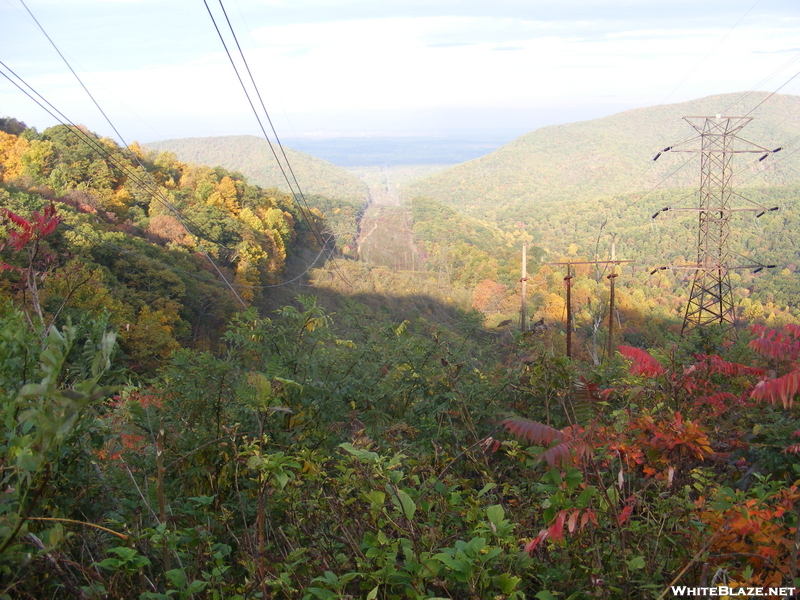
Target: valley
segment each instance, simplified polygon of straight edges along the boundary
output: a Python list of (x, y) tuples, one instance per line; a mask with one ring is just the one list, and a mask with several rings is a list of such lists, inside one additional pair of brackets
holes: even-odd
[[(0, 403), (4, 432), (0, 442), (0, 600), (7, 598), (373, 600), (620, 598), (662, 600), (675, 585), (732, 586), (799, 586), (800, 367), (800, 206), (800, 97), (755, 92), (715, 96), (534, 130), (514, 140), (347, 139), (280, 149), (252, 136), (180, 139), (123, 147), (84, 128), (62, 124), (39, 131), (13, 118), (0, 117)], [(682, 115), (745, 111), (763, 101), (741, 136), (768, 149), (766, 154), (735, 155), (730, 202), (738, 210), (730, 220), (732, 326), (712, 324), (681, 334), (697, 256), (699, 160), (664, 148), (690, 139)]]

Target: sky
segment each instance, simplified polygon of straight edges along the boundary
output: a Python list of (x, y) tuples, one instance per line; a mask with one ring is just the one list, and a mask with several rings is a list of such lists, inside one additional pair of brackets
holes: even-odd
[[(224, 0), (224, 5), (278, 135), (283, 138), (362, 136), (517, 136), (542, 126), (600, 117), (631, 108), (691, 100), (710, 95), (754, 89), (800, 95), (800, 60), (800, 3), (795, 0), (479, 0)], [(128, 143), (187, 137), (261, 133), (203, 0), (25, 0), (26, 5), (60, 49), (121, 135), (117, 136), (19, 0), (0, 0), (0, 60), (68, 117), (94, 131)], [(12, 116), (41, 130), (57, 122), (0, 75), (0, 116)], [(236, 49), (218, 0), (206, 0), (231, 51)]]

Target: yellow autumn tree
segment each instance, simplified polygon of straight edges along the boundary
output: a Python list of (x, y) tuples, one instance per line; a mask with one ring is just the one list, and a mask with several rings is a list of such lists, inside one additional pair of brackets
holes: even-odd
[(264, 270), (273, 273), (280, 271), (284, 265), (286, 257), (286, 247), (283, 237), (284, 232), (281, 227), (285, 222), (282, 217), (283, 213), (277, 209), (259, 209), (255, 211), (246, 206), (238, 215), (238, 220), (248, 226), (252, 233), (244, 236), (250, 245), (259, 245), (262, 253), (258, 257), (259, 267)]
[(20, 159), (23, 165), (24, 174), (38, 180), (49, 176), (52, 170), (50, 163), (54, 155), (53, 143), (47, 140), (32, 140)]
[(264, 223), (258, 215), (252, 211), (249, 207), (244, 207), (238, 215), (238, 220), (254, 230), (261, 232), (265, 227)]
[(238, 191), (234, 182), (229, 176), (224, 176), (215, 187), (214, 192), (207, 198), (207, 204), (223, 209), (225, 209), (233, 215), (238, 215), (241, 209), (238, 198)]
[(179, 319), (176, 303), (165, 303), (165, 307), (155, 310), (146, 305), (141, 307), (135, 323), (126, 324), (120, 331), (120, 343), (127, 354), (137, 364), (139, 369), (150, 370), (181, 347), (174, 337), (176, 324)]
[(291, 241), (294, 230), (292, 225), (287, 221), (286, 213), (277, 208), (270, 208), (258, 210), (261, 220), (269, 231), (274, 242), (277, 247), (281, 260), (286, 259), (287, 250), (287, 246)]
[(544, 305), (542, 310), (549, 320), (556, 321), (561, 321), (565, 318), (566, 310), (566, 300), (561, 296), (554, 293), (546, 293), (544, 300)]
[(13, 135), (0, 131), (0, 181), (11, 181), (22, 177), (24, 173), (24, 165), (22, 161), (22, 157), (29, 147), (28, 141), (24, 138)]
[(108, 201), (107, 208), (115, 213), (122, 214), (130, 205), (134, 197), (126, 187), (122, 186), (115, 190)]
[(143, 150), (137, 141), (135, 141), (129, 145), (128, 148), (130, 151), (137, 159), (142, 160), (144, 159), (145, 154)]
[[(153, 163), (156, 169), (151, 171), (151, 175), (159, 185), (167, 189), (174, 189), (183, 184), (182, 180), (184, 171), (186, 165), (179, 161), (173, 153), (167, 152), (162, 152), (157, 157)], [(131, 150), (135, 153), (136, 151), (132, 145)]]
[(241, 286), (238, 290), (239, 295), (246, 304), (250, 305), (256, 298), (256, 293), (257, 287), (260, 282), (260, 263), (266, 262), (268, 256), (261, 246), (256, 243), (251, 239), (244, 239), (237, 247), (237, 261), (234, 281), (237, 286)]

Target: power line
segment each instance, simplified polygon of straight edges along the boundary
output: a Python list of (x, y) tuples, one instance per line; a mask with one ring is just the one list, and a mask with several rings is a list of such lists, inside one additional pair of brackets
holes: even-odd
[[(108, 148), (86, 133), (70, 119), (39, 93), (7, 65), (0, 60), (0, 65), (6, 69), (24, 85), (29, 88), (30, 92), (21, 86), (4, 72), (0, 69), (0, 75), (2, 75), (23, 93), (58, 122), (67, 128), (68, 132), (107, 160), (141, 188), (172, 211), (178, 210), (163, 196), (151, 176), (149, 182), (139, 178), (138, 173), (109, 152)], [(230, 282), (225, 279), (226, 287), (233, 287), (241, 289), (262, 289), (279, 287), (293, 283), (304, 276), (314, 267), (321, 257), (322, 250), (301, 274), (291, 279), (278, 284), (264, 285), (243, 285)], [(99, 243), (113, 247), (120, 251), (138, 255), (142, 259), (149, 260), (176, 272), (197, 278), (197, 275), (178, 269), (167, 264), (142, 254), (131, 251), (107, 242), (100, 241)], [(187, 228), (185, 223), (181, 225), (197, 240), (202, 238)], [(210, 282), (222, 285), (216, 280), (204, 280)], [(215, 241), (221, 247), (228, 249), (225, 245)], [(189, 218), (183, 217), (187, 221), (192, 222)], [(31, 94), (37, 95), (38, 99)]]
[(748, 10), (725, 34), (712, 48), (690, 71), (684, 78), (667, 96), (660, 104), (664, 104), (686, 81), (699, 67), (716, 49), (728, 36), (750, 13), (760, 2), (762, 0), (756, 0), (755, 2)]
[[(208, 4), (207, 0), (203, 0), (204, 4), (225, 52), (254, 115), (287, 184), (299, 207), (301, 214), (321, 247), (326, 247), (331, 238), (325, 239), (312, 219), (307, 216), (301, 205), (301, 201), (311, 215), (311, 210), (303, 194), (287, 156), (280, 143), (272, 121), (266, 108), (259, 90), (234, 31), (233, 27), (227, 15), (222, 0), (218, 0), (243, 62), (250, 77), (251, 82), (278, 143), (294, 182), (293, 185), (270, 139), (262, 120), (247, 88), (214, 16)], [(329, 257), (335, 270), (348, 285), (352, 285), (337, 266), (331, 250)]]
[[(25, 3), (24, 0), (20, 0), (20, 2), (45, 36), (87, 94), (121, 141), (124, 147), (128, 146), (124, 139), (112, 122), (108, 116), (102, 109), (99, 104), (72, 67), (69, 62)], [(187, 232), (197, 240), (199, 250), (207, 259), (220, 276), (243, 307), (247, 308), (246, 304), (233, 287), (208, 253), (203, 247), (200, 238), (193, 233), (185, 224), (181, 215), (171, 204), (168, 199), (163, 198), (164, 201)], [(147, 172), (136, 154), (129, 150), (137, 163)]]
[[(191, 231), (184, 221), (187, 220), (191, 221), (179, 213), (179, 211), (170, 203), (168, 199), (163, 196), (163, 194), (142, 163), (137, 155), (128, 149), (134, 159), (144, 171), (146, 175), (150, 178), (152, 185), (151, 191), (149, 192), (159, 197), (158, 198), (176, 217), (189, 234), (195, 238), (201, 251), (213, 266), (225, 283), (231, 290), (242, 305), (246, 307), (246, 305), (232, 287), (248, 287), (239, 285), (233, 286), (221, 272), (213, 260), (202, 247), (201, 240), (193, 231)], [(65, 63), (90, 98), (122, 142), (124, 146), (128, 146), (121, 134), (114, 125), (106, 114), (102, 109), (99, 104), (85, 85), (58, 48), (54, 41), (50, 37), (32, 13), (23, 0), (21, 2), (32, 18)], [(328, 241), (323, 239), (318, 229), (315, 225), (314, 222), (305, 215), (301, 206), (300, 208), (300, 212), (304, 219), (307, 223), (323, 249), (323, 251)], [(89, 136), (84, 136), (86, 141), (96, 150), (102, 153), (110, 160), (114, 162), (109, 153), (105, 151), (105, 149)], [(125, 166), (118, 163), (113, 163), (119, 168), (125, 172), (128, 176), (139, 184), (146, 191), (148, 191), (148, 187), (146, 183), (126, 172)], [(22, 81), (37, 95), (49, 105), (55, 109), (52, 105), (48, 102), (30, 86), (22, 80), (19, 76), (6, 66), (6, 68)], [(316, 259), (310, 263), (303, 273), (299, 276), (301, 277), (311, 269), (316, 264), (320, 256), (319, 254)], [(287, 180), (287, 184), (289, 184), (290, 189), (297, 202), (297, 193), (296, 195), (284, 171), (284, 176)], [(278, 161), (279, 166), (283, 173), (283, 168), (278, 158), (273, 149), (273, 153)], [(302, 190), (301, 192), (299, 186), (292, 170), (292, 175), (295, 180), (296, 185), (302, 196)], [(83, 133), (76, 125), (67, 119), (77, 130), (78, 132)], [(310, 208), (305, 200), (303, 195), (303, 200), (309, 212), (310, 212)], [(293, 282), (300, 277), (296, 277), (288, 282), (285, 283)], [(286, 157), (287, 165), (291, 171), (291, 168), (287, 158)], [(61, 111), (56, 111), (63, 117), (66, 119)], [(49, 113), (61, 122), (59, 119), (48, 110)], [(214, 243), (217, 243), (223, 247), (226, 247), (218, 241)], [(282, 148), (281, 149), (285, 158), (286, 155)], [(272, 145), (270, 141), (270, 146), (272, 150)], [(76, 130), (71, 132), (75, 134)], [(266, 286), (270, 288), (274, 286)], [(272, 125), (271, 120), (270, 121), (270, 125)], [(278, 286), (284, 284), (277, 284)], [(238, 39), (237, 41), (237, 47), (238, 45)], [(259, 99), (261, 98), (259, 93)], [(29, 97), (30, 95), (26, 93)], [(196, 227), (197, 225), (193, 223)], [(269, 142), (268, 137), (267, 140)]]
[[(786, 160), (791, 156), (799, 151), (800, 151), (800, 148), (796, 148), (781, 158), (773, 162), (770, 166), (774, 167), (776, 165)], [(764, 171), (754, 174), (740, 183), (743, 184), (763, 174)], [(796, 140), (800, 138), (800, 136), (795, 136), (789, 143), (790, 144)], [(781, 148), (785, 149), (788, 144), (786, 144)]]
[[(108, 148), (89, 135), (32, 87), (6, 64), (0, 61), (0, 65), (6, 69), (34, 94), (40, 98), (41, 102), (0, 69), (1, 74), (35, 103), (62, 125), (67, 127), (68, 132), (88, 146), (121, 171), (126, 177), (134, 182), (144, 191), (149, 194), (176, 216), (181, 224), (193, 238), (199, 241), (199, 236), (188, 228), (185, 221), (187, 221), (199, 229), (200, 227), (190, 219), (182, 215), (178, 211), (163, 194), (135, 153), (129, 152), (137, 161), (143, 173), (149, 177), (150, 181), (146, 181), (139, 177), (138, 173), (128, 165), (120, 161), (110, 152)], [(209, 240), (217, 245), (228, 250), (229, 248), (217, 240)], [(119, 148), (121, 152), (124, 148)]]
[[(205, 6), (231, 65), (242, 89), (252, 110), (262, 132), (266, 140), (284, 178), (293, 196), (297, 196), (292, 183), (287, 176), (286, 171), (275, 150), (273, 144), (268, 135), (248, 90), (241, 76), (214, 16), (206, 0), (203, 0)], [(313, 229), (310, 222), (306, 219), (309, 225), (309, 227)], [(321, 244), (322, 240), (318, 238), (318, 242)]]
[[(39, 101), (0, 70), (1, 74), (56, 120), (67, 128), (69, 132), (79, 140), (85, 143), (122, 171), (132, 180), (158, 200), (165, 201), (160, 197), (160, 190), (155, 189), (146, 181), (141, 180), (128, 166), (118, 161), (105, 147), (92, 137), (87, 134), (37, 92), (32, 88), (30, 88), (33, 93), (39, 96), (46, 106)], [(279, 287), (290, 284), (301, 278), (313, 268), (321, 257), (323, 250), (321, 250), (316, 257), (301, 274), (291, 279), (278, 284), (264, 285), (242, 285), (229, 282), (227, 285), (242, 289), (262, 289)], [(153, 261), (169, 269), (191, 276), (195, 275), (170, 266), (150, 257), (127, 250), (108, 242), (99, 241), (98, 243), (112, 246), (122, 251), (139, 255), (143, 259)], [(0, 61), (1, 65), (19, 78), (4, 62)], [(228, 249), (223, 244), (216, 242), (222, 247)], [(190, 231), (195, 238), (199, 237)], [(20, 77), (20, 81), (27, 85)]]
[(218, 0), (224, 15), (230, 31), (236, 44), (238, 50), (262, 109), (265, 115), (286, 163), (286, 165), (290, 173), (304, 204), (309, 208), (302, 190), (279, 137), (259, 90), (242, 49), (239, 43), (231, 22), (229, 19), (222, 0)]
[(745, 116), (748, 116), (758, 108), (761, 106), (771, 98), (779, 91), (794, 79), (800, 75), (800, 71), (796, 73), (774, 91), (771, 93), (763, 100), (748, 112)]
[[(800, 53), (798, 53), (780, 67), (774, 71), (746, 93), (740, 95), (719, 112), (721, 114), (746, 98), (754, 92), (755, 87), (759, 86), (775, 76), (775, 75), (800, 58)], [(800, 75), (800, 71), (791, 77), (774, 91), (769, 94), (760, 102), (748, 112), (745, 116), (749, 115), (769, 100), (779, 91), (789, 83)], [(689, 163), (691, 158), (677, 169), (668, 175), (639, 198), (636, 203), (646, 197)], [(653, 161), (654, 162), (663, 154), (675, 147), (684, 144), (699, 136), (689, 136), (657, 153)], [(770, 152), (771, 154), (784, 149), (798, 139), (800, 139), (800, 134), (782, 145), (777, 149)], [(652, 163), (627, 181), (631, 182), (634, 181), (645, 171), (652, 167)], [(761, 0), (758, 0), (737, 23), (734, 27), (735, 28), (741, 21), (755, 6)], [(795, 150), (776, 162), (781, 162), (797, 151)], [(748, 167), (744, 167), (738, 171), (733, 175), (737, 175), (745, 171)], [(761, 173), (756, 173), (745, 181), (749, 181)], [(765, 157), (761, 157), (757, 162), (763, 161)], [(782, 122), (786, 121), (790, 117), (786, 117)]]
[[(779, 91), (794, 79), (800, 76), (800, 71), (798, 71), (778, 88), (769, 94), (760, 102), (743, 116), (748, 116), (770, 99)], [(668, 175), (639, 198), (637, 202), (641, 200), (669, 179), (689, 163), (692, 159), (690, 158), (677, 169)], [(766, 157), (784, 149), (798, 139), (800, 139), (800, 135), (793, 138), (781, 146), (771, 151), (766, 150), (764, 156), (756, 160), (756, 163), (763, 161)], [(698, 138), (698, 136), (691, 136), (657, 153), (653, 161), (655, 161), (663, 154), (688, 142)], [(752, 92), (748, 92), (727, 106), (723, 112), (740, 101)], [(743, 167), (733, 175), (738, 175), (750, 167)], [(757, 173), (741, 183), (749, 181), (762, 173)], [(776, 162), (780, 162), (798, 150), (793, 151)], [(742, 199), (757, 205), (758, 204), (740, 195)]]
[(756, 89), (777, 75), (781, 71), (799, 59), (800, 59), (800, 52), (779, 67), (766, 77), (759, 82), (748, 91), (739, 96), (737, 99), (730, 103), (719, 112), (724, 113), (734, 106), (739, 102), (743, 102), (745, 98), (754, 93)]
[[(65, 224), (61, 224), (64, 228), (78, 235), (83, 236), (85, 240), (112, 248), (122, 253), (133, 255), (143, 260), (151, 262), (173, 272), (190, 277), (209, 284), (226, 287), (217, 280), (212, 278), (205, 278), (200, 274), (187, 271), (136, 251), (128, 249), (114, 243), (100, 239), (94, 239), (85, 233)], [(303, 272), (291, 279), (277, 284), (247, 285), (231, 283), (234, 287), (241, 289), (268, 289), (281, 287), (292, 284), (306, 275), (316, 263), (322, 255), (322, 249), (317, 256)]]
[(69, 62), (25, 3), (24, 0), (20, 0), (20, 2), (53, 47), (75, 78), (92, 101), (95, 106), (99, 111), (116, 134), (125, 147), (127, 145), (123, 138), (99, 104), (73, 68)]
[[(763, 105), (788, 84), (800, 75), (800, 71), (798, 71), (746, 113), (744, 116), (748, 116)], [(756, 163), (761, 162), (769, 156), (786, 149), (797, 140), (800, 139), (800, 134), (773, 150), (766, 150), (764, 155), (755, 161)], [(750, 90), (726, 106), (720, 113), (723, 113), (738, 103), (751, 94), (754, 90)], [(800, 58), (800, 52), (798, 54), (762, 81), (762, 83), (770, 79), (777, 73), (790, 64)], [(655, 160), (663, 153), (688, 141), (685, 140), (668, 148), (656, 155)], [(785, 155), (773, 164), (780, 163), (799, 150), (797, 149)], [(746, 165), (733, 174), (737, 176), (751, 167)], [(763, 171), (753, 175), (741, 183), (749, 181), (763, 173)], [(789, 118), (788, 116), (779, 123), (785, 122)]]
[(685, 167), (693, 160), (689, 158), (682, 164), (676, 169), (667, 175), (656, 184), (650, 188), (647, 192), (638, 198), (637, 203), (638, 203), (669, 179), (671, 178)]
[[(40, 102), (7, 75), (0, 70), (1, 74), (62, 125), (67, 126), (69, 133), (78, 138), (124, 173), (126, 177), (132, 180), (169, 210), (173, 213), (177, 210), (162, 194), (157, 184), (151, 177), (149, 182), (140, 178), (137, 172), (128, 165), (118, 161), (108, 148), (86, 133), (79, 126), (45, 98), (4, 62), (0, 61), (0, 65), (6, 69), (35, 95), (42, 101)], [(184, 215), (183, 219), (199, 229), (199, 226), (190, 219)], [(145, 167), (137, 159), (137, 162), (145, 174), (149, 175)], [(218, 240), (209, 240), (224, 248), (229, 249)], [(193, 236), (198, 235), (190, 231)], [(135, 157), (135, 153), (130, 153)]]

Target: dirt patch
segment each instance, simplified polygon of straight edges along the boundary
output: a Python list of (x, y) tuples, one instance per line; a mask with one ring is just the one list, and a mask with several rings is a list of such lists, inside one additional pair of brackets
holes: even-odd
[(370, 265), (378, 265), (387, 267), (397, 270), (417, 270), (419, 263), (419, 252), (414, 244), (413, 227), (410, 208), (398, 206), (377, 206), (373, 204), (366, 211), (360, 223), (360, 233), (358, 243), (358, 253), (359, 259)]

